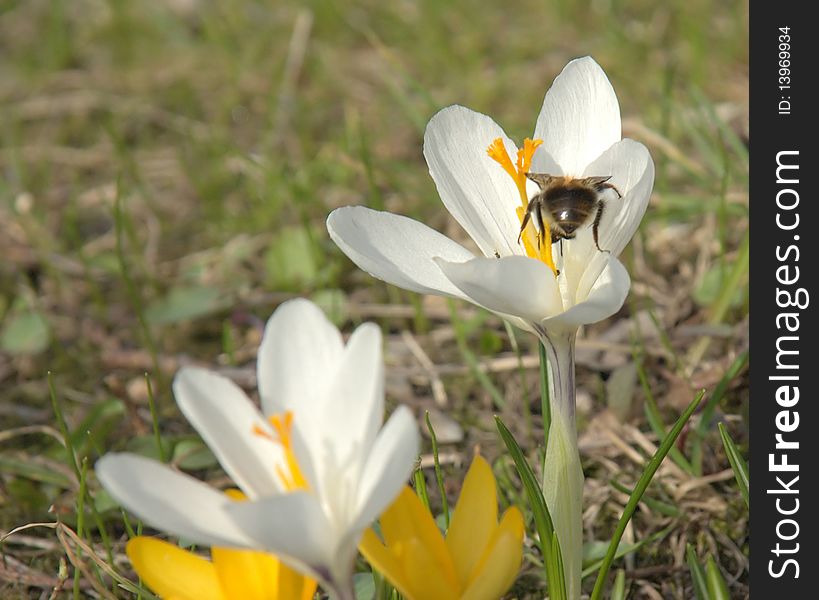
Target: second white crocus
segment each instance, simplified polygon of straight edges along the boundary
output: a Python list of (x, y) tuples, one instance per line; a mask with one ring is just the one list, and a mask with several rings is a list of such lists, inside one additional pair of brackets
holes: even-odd
[[(361, 268), (378, 278), (414, 292), (442, 295), (470, 301), (539, 336), (549, 357), (552, 417), (543, 476), (544, 495), (552, 514), (563, 552), (569, 598), (579, 598), (582, 543), (581, 512), (583, 475), (577, 450), (575, 425), (574, 342), (578, 327), (610, 317), (622, 307), (630, 286), (629, 274), (617, 257), (633, 236), (648, 205), (654, 178), (654, 165), (646, 148), (636, 141), (621, 138), (620, 106), (607, 76), (595, 61), (588, 57), (570, 61), (547, 92), (531, 139), (525, 139), (520, 149), (491, 118), (458, 105), (441, 110), (429, 121), (424, 138), (424, 156), (443, 203), (478, 247), (480, 256), (423, 224), (405, 217), (362, 207), (346, 207), (333, 211), (326, 222), (331, 239)], [(538, 245), (532, 218), (523, 233), (521, 227), (529, 200), (539, 191), (537, 185), (525, 177), (528, 172), (577, 178), (606, 176), (616, 189), (604, 192), (605, 209), (598, 228), (600, 249), (594, 244), (592, 226), (580, 227), (575, 238)]]
[(185, 368), (176, 376), (173, 387), (178, 406), (218, 458), (223, 468), (248, 499), (234, 502), (222, 492), (158, 462), (132, 454), (108, 454), (96, 464), (97, 477), (116, 500), (151, 526), (202, 545), (251, 548), (273, 552), (287, 563), (320, 581), (337, 599), (352, 598), (351, 578), (356, 549), (362, 532), (395, 499), (411, 473), (420, 446), (416, 422), (407, 407), (399, 407), (383, 427), (384, 381), (380, 330), (372, 323), (358, 327), (345, 346), (339, 332), (315, 305), (302, 299), (283, 304), (268, 321), (258, 356), (258, 382), (262, 411), (230, 380), (203, 369)]

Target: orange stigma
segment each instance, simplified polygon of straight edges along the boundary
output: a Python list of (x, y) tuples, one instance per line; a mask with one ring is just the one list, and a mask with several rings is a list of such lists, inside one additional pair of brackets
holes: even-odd
[[(529, 199), (526, 190), (527, 174), (530, 170), (533, 156), (537, 148), (542, 144), (542, 140), (533, 140), (527, 137), (524, 141), (523, 148), (517, 151), (516, 161), (513, 165), (502, 138), (496, 138), (487, 149), (487, 154), (494, 160), (508, 173), (515, 183), (519, 193), (521, 204), (515, 211), (522, 225), (529, 203)], [(538, 244), (538, 234), (531, 219), (521, 237), (527, 256), (541, 260), (557, 274), (557, 270), (552, 255), (551, 241), (549, 237), (542, 244)], [(547, 227), (545, 236), (549, 236)]]
[(276, 435), (272, 435), (258, 424), (254, 424), (252, 432), (280, 445), (284, 453), (285, 465), (277, 465), (276, 472), (287, 491), (293, 491), (309, 489), (309, 485), (299, 466), (293, 449), (292, 438), (293, 411), (287, 411), (280, 415), (273, 415), (269, 417), (269, 421)]

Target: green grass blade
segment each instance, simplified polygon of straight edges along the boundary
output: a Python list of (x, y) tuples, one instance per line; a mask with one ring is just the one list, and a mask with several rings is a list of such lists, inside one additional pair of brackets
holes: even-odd
[(482, 368), (479, 360), (475, 353), (470, 350), (467, 340), (467, 336), (463, 322), (458, 316), (454, 301), (448, 303), (450, 311), (452, 324), (456, 339), (456, 344), (460, 353), (473, 376), (489, 395), (498, 410), (504, 410), (506, 403), (505, 398), (494, 384), (488, 374)]
[(749, 475), (747, 465), (727, 431), (723, 423), (719, 423), (718, 425), (723, 444), (740, 490), (747, 507), (749, 508)]
[[(663, 515), (671, 517), (678, 517), (682, 514), (680, 510), (677, 506), (662, 501), (647, 497), (644, 497), (641, 501), (649, 508)], [(610, 480), (610, 485), (622, 493), (630, 494), (631, 490), (626, 486), (614, 480)]]
[(625, 575), (625, 571), (621, 569), (617, 571), (614, 584), (611, 592), (610, 600), (625, 600), (626, 596)]
[[(648, 379), (641, 360), (635, 355), (635, 363), (637, 367), (638, 377), (645, 396), (644, 410), (647, 420), (653, 431), (660, 439), (664, 438), (667, 434), (667, 430), (649, 385)], [(669, 455), (679, 467), (689, 474), (694, 475), (695, 473), (694, 467), (677, 447), (672, 447), (669, 452)]]
[[(618, 549), (614, 557), (616, 559), (620, 558), (626, 555), (637, 551), (644, 546), (652, 544), (666, 537), (672, 531), (672, 526), (669, 526), (633, 544), (619, 544)], [(603, 558), (590, 564), (584, 568), (581, 574), (582, 580), (597, 571), (603, 563)]]
[(443, 479), (443, 476), (439, 461), (437, 438), (430, 420), (429, 412), (425, 411), (425, 419), (426, 425), (430, 434), (434, 463), (434, 467), (437, 483), (441, 495), (442, 507), (447, 531), (450, 523), (449, 506)]
[(717, 565), (712, 556), (709, 556), (706, 563), (706, 578), (709, 597), (709, 600), (731, 600), (727, 585)]
[(512, 434), (497, 415), (495, 421), (501, 437), (508, 451), (514, 462), (519, 476), (524, 488), (529, 504), (532, 510), (539, 539), (539, 545), (543, 555), (548, 587), (552, 596), (557, 599), (556, 591), (561, 584), (565, 592), (565, 582), (562, 566), (562, 559), (558, 561), (553, 549), (554, 545), (551, 541), (555, 535), (553, 523), (539, 484), (530, 465)]
[(699, 477), (702, 473), (702, 444), (711, 422), (717, 406), (724, 396), (729, 384), (742, 370), (749, 360), (749, 352), (745, 351), (736, 358), (726, 371), (706, 401), (700, 415), (700, 419), (693, 436), (691, 450), (692, 463)]
[(420, 468), (414, 472), (415, 489), (416, 493), (428, 511), (430, 510), (430, 506), (425, 477), (422, 469)]
[[(554, 558), (554, 571), (562, 575), (564, 571), (563, 560), (557, 533), (553, 532), (551, 545), (552, 549), (552, 554)], [(552, 589), (551, 583), (549, 587), (549, 597), (555, 600), (567, 600), (567, 592), (565, 578), (561, 576), (557, 580), (556, 589)]]
[(691, 573), (696, 600), (710, 600), (705, 572), (696, 555), (692, 546), (688, 543), (686, 550), (686, 556), (689, 567)]
[(602, 564), (590, 600), (599, 600), (602, 596), (603, 590), (607, 576), (623, 534), (627, 525), (648, 485), (662, 462), (675, 442), (686, 423), (701, 401), (704, 394), (704, 390), (697, 395), (677, 421), (660, 446), (643, 472), (626, 506), (610, 543), (609, 548)]

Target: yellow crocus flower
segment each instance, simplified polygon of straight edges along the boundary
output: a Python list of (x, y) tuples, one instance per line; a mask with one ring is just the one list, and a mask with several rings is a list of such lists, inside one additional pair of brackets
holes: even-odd
[(310, 600), (314, 596), (317, 586), (316, 582), (287, 567), (271, 554), (253, 551), (214, 547), (209, 560), (167, 542), (147, 536), (137, 536), (127, 543), (126, 552), (136, 572), (152, 591), (165, 600)]
[(381, 515), (380, 524), (383, 540), (371, 529), (365, 531), (359, 549), (374, 568), (379, 571), (409, 600), (498, 600), (514, 582), (521, 565), (524, 524), (520, 509), (510, 507), (498, 522), (496, 483), (490, 466), (482, 457), (476, 456), (467, 474), (446, 537), (442, 535), (429, 512), (411, 488), (407, 486), (392, 505)]

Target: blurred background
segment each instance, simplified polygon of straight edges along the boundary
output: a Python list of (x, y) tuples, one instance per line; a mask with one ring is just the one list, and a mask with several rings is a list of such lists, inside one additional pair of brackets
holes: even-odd
[[(122, 515), (93, 479), (93, 461), (108, 449), (157, 454), (149, 402), (153, 398), (160, 418), (159, 434), (175, 465), (224, 484), (215, 461), (175, 408), (168, 383), (183, 363), (215, 368), (254, 392), (255, 354), (264, 321), (281, 301), (299, 294), (316, 300), (347, 333), (360, 321), (376, 320), (385, 331), (389, 403), (408, 403), (420, 419), (428, 409), (438, 437), (451, 502), (476, 447), (493, 462), (505, 503), (524, 501), (491, 419), (499, 413), (534, 459), (541, 432), (536, 341), (472, 306), (400, 291), (359, 272), (328, 238), (323, 222), (332, 208), (356, 203), (409, 215), (463, 242), (467, 237), (440, 203), (422, 157), (422, 137), (427, 120), (443, 106), (459, 103), (492, 116), (516, 141), (531, 135), (544, 93), (569, 59), (591, 54), (606, 71), (620, 99), (624, 134), (647, 145), (658, 167), (655, 190), (641, 229), (622, 257), (632, 276), (631, 296), (619, 314), (582, 332), (578, 345), (578, 416), (586, 481), (584, 521), (588, 540), (608, 539), (631, 489), (660, 435), (702, 387), (709, 398), (656, 478), (626, 535), (627, 543), (648, 540), (624, 561), (632, 598), (691, 598), (692, 582), (685, 563), (686, 543), (701, 557), (713, 556), (736, 598), (747, 596), (747, 515), (715, 427), (722, 420), (742, 449), (747, 445), (748, 241), (748, 2), (728, 0), (451, 1), (231, 0), (0, 0), (0, 536), (26, 524), (62, 522), (64, 530), (31, 527), (0, 543), (0, 597), (99, 596), (104, 567), (77, 549), (90, 545), (126, 576)], [(534, 550), (511, 597), (534, 598), (544, 590)], [(74, 577), (72, 556), (89, 567)], [(430, 479), (428, 445), (421, 461)], [(589, 561), (603, 552), (591, 542)]]

